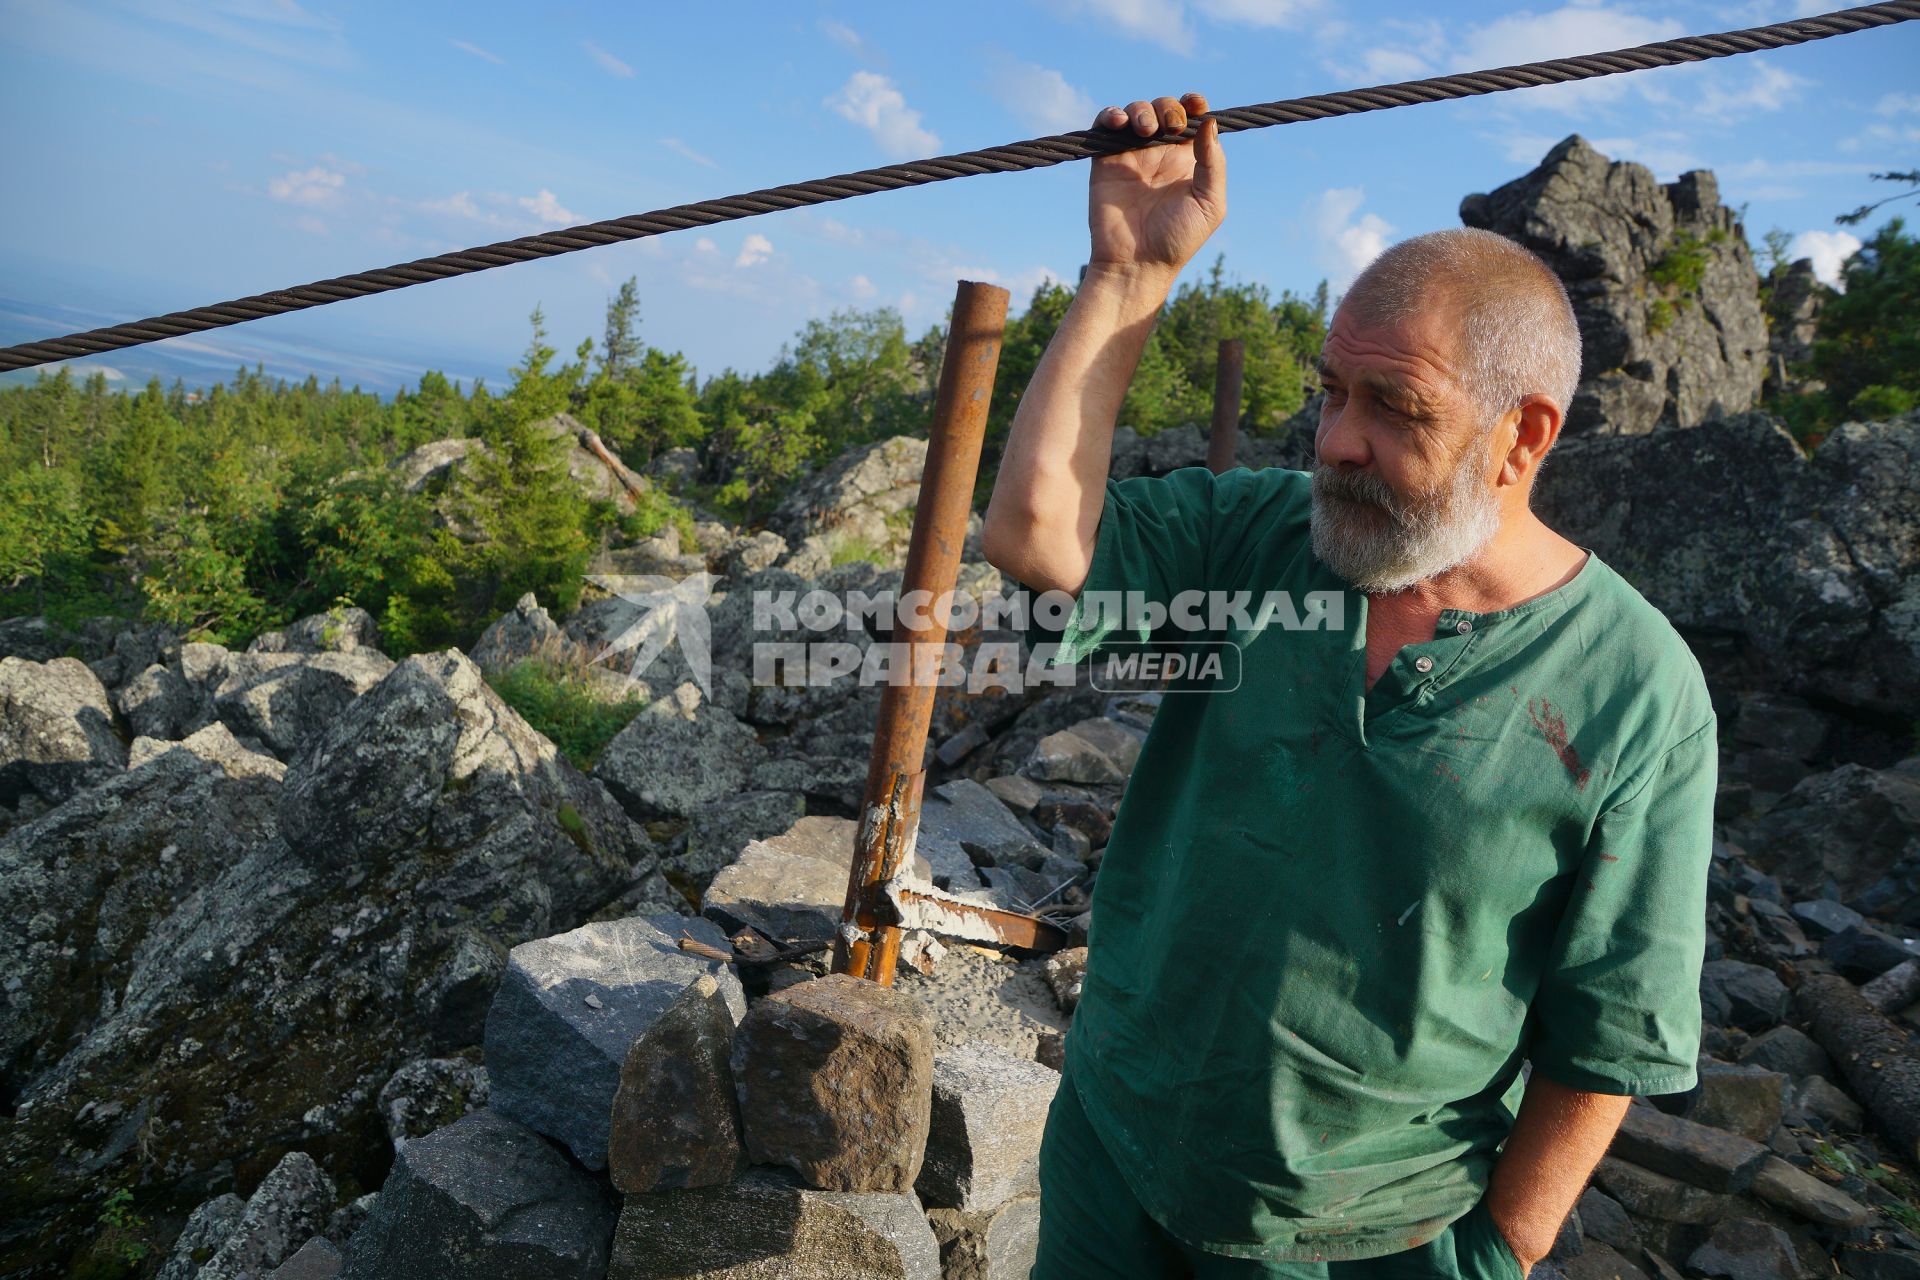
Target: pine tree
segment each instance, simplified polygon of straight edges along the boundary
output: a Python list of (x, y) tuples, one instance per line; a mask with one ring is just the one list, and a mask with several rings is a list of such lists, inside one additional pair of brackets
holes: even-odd
[(644, 348), (638, 333), (639, 307), (636, 277), (628, 277), (607, 307), (600, 376), (617, 381), (629, 376), (639, 361)]

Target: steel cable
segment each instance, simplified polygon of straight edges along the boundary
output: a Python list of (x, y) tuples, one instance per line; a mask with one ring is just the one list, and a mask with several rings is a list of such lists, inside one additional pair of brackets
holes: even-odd
[[(1023, 171), (1191, 138), (1198, 124), (1192, 122), (1182, 134), (1146, 139), (1113, 130), (1087, 130), (851, 173), (532, 235), (138, 321), (0, 348), (0, 372), (95, 354), (512, 264), (790, 209), (983, 174)], [(1920, 0), (1890, 0), (1832, 13), (1732, 32), (1686, 37), (1609, 52), (1211, 111), (1210, 116), (1227, 133), (1575, 81), (1787, 47), (1920, 18)]]

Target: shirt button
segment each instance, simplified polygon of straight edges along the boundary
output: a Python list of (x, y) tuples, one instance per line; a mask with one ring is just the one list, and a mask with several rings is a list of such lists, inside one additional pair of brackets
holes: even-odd
[(1416, 670), (1423, 674), (1431, 671), (1434, 665), (1434, 661), (1431, 657), (1423, 655), (1417, 658), (1414, 663)]
[(1470, 620), (1462, 619), (1456, 623), (1455, 629), (1457, 633), (1462, 635), (1470, 633), (1472, 629), (1472, 624)]

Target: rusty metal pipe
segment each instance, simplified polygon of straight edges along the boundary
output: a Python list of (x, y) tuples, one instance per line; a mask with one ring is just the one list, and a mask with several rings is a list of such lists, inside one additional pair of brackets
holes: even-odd
[[(947, 639), (944, 615), (931, 605), (916, 614), (917, 626), (903, 626), (897, 614), (893, 638), (896, 673), (883, 690), (840, 933), (835, 944), (832, 969), (891, 985), (901, 940), (898, 912), (886, 898), (885, 886), (912, 858), (920, 811), (925, 746), (937, 688), (938, 661)], [(954, 589), (970, 512), (1009, 301), (1007, 289), (964, 280), (958, 285), (929, 435), (929, 444), (902, 582), (900, 601), (939, 600)]]
[(1244, 348), (1241, 339), (1224, 339), (1219, 342), (1212, 419), (1208, 443), (1207, 466), (1216, 475), (1233, 467), (1241, 412), (1244, 364)]

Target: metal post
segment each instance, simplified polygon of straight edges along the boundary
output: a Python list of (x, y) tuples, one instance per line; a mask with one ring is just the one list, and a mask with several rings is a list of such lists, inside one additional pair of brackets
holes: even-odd
[(1244, 351), (1242, 340), (1225, 338), (1219, 342), (1212, 420), (1207, 451), (1207, 467), (1216, 475), (1234, 466), (1242, 398)]
[[(904, 628), (896, 615), (893, 658), (911, 677), (895, 676), (883, 690), (840, 933), (834, 949), (832, 971), (852, 973), (891, 986), (901, 940), (898, 913), (886, 897), (885, 886), (911, 860), (920, 812), (925, 745), (936, 693), (937, 663), (946, 641), (945, 617), (930, 607), (915, 617), (925, 625)], [(954, 589), (971, 507), (1009, 299), (1006, 289), (964, 280), (958, 286), (929, 435), (929, 444), (901, 587), (901, 600), (937, 600)]]

